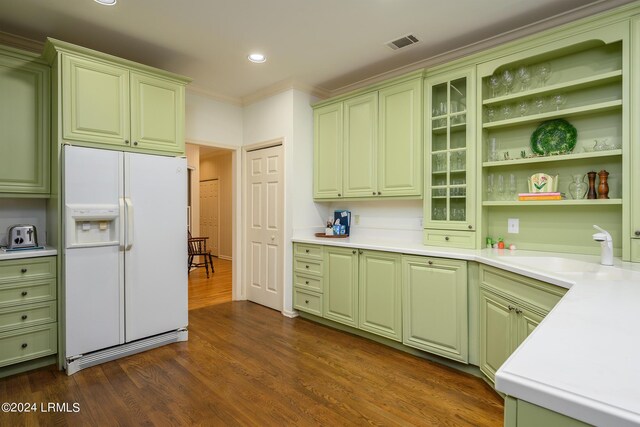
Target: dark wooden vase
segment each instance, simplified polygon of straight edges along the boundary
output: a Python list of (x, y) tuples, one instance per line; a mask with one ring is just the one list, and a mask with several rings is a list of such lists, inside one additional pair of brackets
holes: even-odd
[(587, 173), (588, 179), (588, 186), (587, 199), (596, 199), (597, 195), (595, 187), (595, 178), (597, 174), (595, 171), (592, 171)]
[(605, 170), (601, 170), (598, 174), (599, 178), (598, 193), (598, 199), (609, 199), (608, 192), (609, 192), (609, 188), (607, 180), (608, 178), (609, 173)]

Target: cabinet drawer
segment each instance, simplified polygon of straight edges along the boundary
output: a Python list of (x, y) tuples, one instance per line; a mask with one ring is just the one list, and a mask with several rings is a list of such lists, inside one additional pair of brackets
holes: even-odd
[(298, 273), (309, 274), (321, 276), (323, 271), (322, 266), (322, 261), (308, 260), (296, 258), (294, 260), (294, 271)]
[(42, 279), (56, 276), (56, 257), (42, 257), (38, 258), (21, 259), (0, 261), (0, 284), (8, 282), (25, 280)]
[(56, 321), (56, 301), (42, 303), (22, 305), (0, 309), (0, 332), (54, 322)]
[(322, 317), (322, 309), (323, 305), (322, 300), (322, 295), (312, 292), (304, 290), (298, 289), (294, 289), (294, 308), (303, 311)]
[(475, 232), (457, 231), (433, 230), (425, 229), (423, 243), (426, 245), (451, 247), (462, 248), (467, 248), (471, 249), (475, 248)]
[(322, 282), (322, 277), (316, 277), (310, 276), (294, 273), (294, 286), (297, 287), (322, 293), (323, 289)]
[(0, 366), (4, 366), (57, 353), (57, 323), (51, 323), (46, 325), (20, 329), (0, 334)]
[(518, 303), (523, 302), (531, 308), (538, 311), (542, 310), (542, 314), (548, 313), (560, 300), (568, 290), (558, 286), (552, 285), (533, 279), (499, 269), (488, 266), (480, 265), (480, 281), (481, 287), (504, 297), (519, 300)]
[(51, 279), (15, 284), (10, 284), (0, 285), (0, 308), (5, 307), (52, 300), (56, 299), (56, 278)]
[(297, 256), (311, 258), (322, 259), (322, 246), (316, 245), (298, 243), (294, 243), (294, 255)]

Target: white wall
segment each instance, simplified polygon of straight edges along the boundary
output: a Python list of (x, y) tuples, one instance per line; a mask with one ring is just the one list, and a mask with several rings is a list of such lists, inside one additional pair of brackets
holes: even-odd
[(38, 245), (43, 245), (47, 243), (46, 234), (46, 199), (22, 199), (0, 198), (0, 245), (5, 246), (7, 243), (7, 230), (9, 226), (19, 224), (28, 224), (36, 226), (37, 239)]
[(292, 300), (292, 250), (291, 239), (295, 228), (315, 226), (322, 226), (322, 219), (328, 212), (327, 208), (314, 203), (312, 197), (313, 133), (313, 115), (310, 105), (315, 99), (310, 95), (291, 89), (245, 107), (243, 130), (243, 145), (249, 145), (277, 139), (283, 139), (285, 162), (284, 166), (285, 186), (284, 237), (284, 260), (283, 313), (287, 315), (293, 315)]
[(243, 141), (242, 133), (243, 129), (243, 107), (225, 103), (203, 95), (187, 90), (186, 95), (185, 139), (189, 142), (205, 145), (233, 146), (238, 147), (242, 145)]

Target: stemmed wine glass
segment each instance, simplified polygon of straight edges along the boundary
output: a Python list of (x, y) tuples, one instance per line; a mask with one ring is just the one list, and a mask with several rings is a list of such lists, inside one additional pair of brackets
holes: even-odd
[(544, 98), (542, 97), (538, 97), (534, 98), (533, 102), (537, 110), (538, 114), (540, 114), (544, 111), (546, 102)]
[(544, 86), (549, 78), (550, 78), (551, 72), (551, 68), (550, 63), (546, 62), (538, 65), (536, 70), (537, 76), (540, 81), (540, 86)]
[(508, 69), (505, 69), (502, 73), (501, 80), (502, 84), (505, 88), (505, 95), (508, 95), (513, 85), (515, 80), (515, 76), (512, 70)]
[(529, 108), (529, 104), (527, 100), (521, 100), (518, 104), (518, 110), (519, 112), (521, 117), (526, 115), (527, 112)]
[(558, 111), (559, 110), (561, 106), (565, 104), (567, 100), (566, 96), (562, 94), (556, 94), (552, 96), (552, 101), (556, 106), (556, 111)]
[(516, 74), (521, 83), (521, 90), (524, 91), (528, 89), (529, 84), (531, 80), (531, 75), (529, 67), (522, 65), (517, 69)]
[(488, 122), (491, 122), (495, 120), (496, 112), (496, 110), (494, 106), (487, 106), (486, 109), (487, 118)]
[(488, 85), (489, 87), (492, 91), (492, 97), (496, 97), (497, 93), (497, 90), (501, 83), (500, 78), (498, 75), (494, 74), (488, 78)]
[(507, 119), (511, 118), (513, 112), (512, 107), (510, 104), (504, 104), (502, 107), (502, 111), (503, 119)]

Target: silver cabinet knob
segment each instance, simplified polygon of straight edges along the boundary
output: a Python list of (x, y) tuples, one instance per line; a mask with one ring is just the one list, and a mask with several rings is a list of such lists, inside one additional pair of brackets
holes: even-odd
[(636, 235), (634, 236), (640, 236), (640, 230), (636, 230), (634, 234)]
[(429, 265), (433, 265), (433, 261), (431, 260), (429, 260), (428, 263)]
[(355, 255), (357, 252), (356, 250), (353, 250), (352, 253), (353, 254)]
[(450, 240), (449, 236), (445, 236), (445, 241), (449, 241)]
[(510, 305), (508, 307), (509, 311), (511, 311), (515, 310), (515, 307), (514, 307)]

